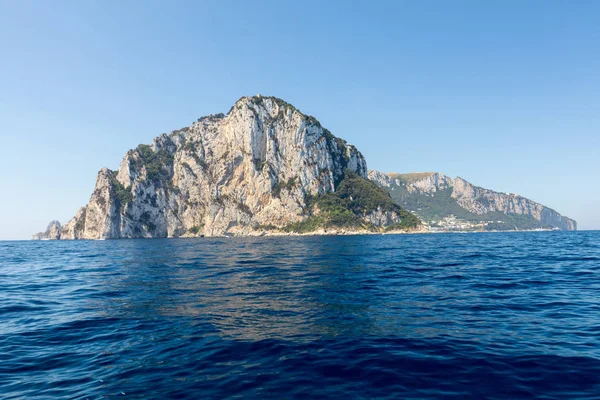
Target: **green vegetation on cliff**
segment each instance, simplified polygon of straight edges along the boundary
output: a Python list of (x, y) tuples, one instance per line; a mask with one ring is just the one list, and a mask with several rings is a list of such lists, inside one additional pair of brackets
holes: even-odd
[(417, 217), (397, 205), (386, 191), (380, 188), (376, 184), (361, 177), (353, 171), (346, 170), (344, 177), (338, 185), (335, 192), (317, 196), (307, 196), (306, 203), (310, 216), (303, 221), (285, 226), (284, 231), (302, 233), (314, 231), (321, 228), (338, 228), (361, 229), (376, 231), (388, 228), (377, 226), (364, 220), (363, 218), (379, 210), (384, 213), (394, 211), (401, 221), (391, 226), (395, 229), (407, 229), (416, 228), (420, 223)]
[(157, 183), (170, 179), (170, 174), (169, 169), (173, 164), (173, 155), (164, 149), (160, 149), (155, 152), (150, 145), (145, 145), (143, 144), (138, 146), (136, 150), (138, 157), (134, 161), (134, 167), (139, 167), (143, 166), (146, 170), (148, 180)]
[(126, 188), (122, 183), (118, 181), (116, 177), (118, 172), (114, 171), (110, 171), (110, 181), (113, 189), (116, 196), (117, 204), (119, 205), (120, 211), (123, 211), (129, 202), (133, 201), (133, 194), (130, 187)]
[[(431, 221), (438, 221), (453, 214), (456, 219), (475, 224), (488, 222), (484, 229), (487, 230), (516, 230), (544, 228), (552, 228), (530, 216), (495, 211), (482, 214), (475, 214), (460, 206), (455, 198), (452, 197), (453, 188), (449, 187), (432, 193), (410, 192), (403, 186), (392, 185), (388, 190), (393, 200), (406, 209), (412, 211), (422, 219), (429, 222), (431, 226), (435, 227), (439, 226)], [(409, 182), (413, 179), (419, 179), (418, 175), (428, 175), (426, 174), (408, 174), (398, 175), (392, 177), (401, 179), (409, 177), (403, 181)]]

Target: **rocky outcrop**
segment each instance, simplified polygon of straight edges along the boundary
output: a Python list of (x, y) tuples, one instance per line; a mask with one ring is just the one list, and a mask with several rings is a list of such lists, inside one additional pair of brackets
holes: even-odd
[[(96, 239), (238, 235), (249, 235), (269, 229), (281, 229), (304, 220), (313, 213), (306, 200), (334, 192), (349, 170), (363, 179), (367, 179), (367, 164), (361, 153), (353, 146), (334, 136), (314, 118), (304, 114), (279, 98), (259, 96), (238, 99), (227, 115), (219, 114), (201, 118), (191, 126), (158, 136), (151, 145), (141, 145), (126, 153), (117, 172), (104, 168), (98, 173), (95, 189), (88, 203), (61, 230), (59, 239)], [(398, 212), (374, 208), (363, 215), (364, 223), (380, 226), (400, 223), (402, 219)]]
[[(470, 221), (483, 221), (487, 215), (498, 224), (502, 214), (509, 216), (522, 216), (539, 222), (539, 227), (553, 228), (565, 230), (576, 230), (576, 222), (547, 207), (516, 194), (508, 193), (501, 193), (479, 187), (472, 184), (460, 177), (452, 178), (440, 173), (386, 174), (376, 171), (369, 171), (369, 178), (381, 187), (386, 189), (398, 203), (409, 210), (413, 211), (426, 220), (438, 219), (443, 218), (444, 206), (447, 215), (456, 214), (456, 204), (467, 213), (461, 213), (463, 219)], [(515, 221), (513, 219), (510, 226), (518, 226), (521, 221), (528, 227), (532, 226), (525, 220)]]
[(81, 239), (85, 230), (85, 226), (87, 207), (81, 207), (76, 213), (74, 217), (62, 227), (61, 232), (61, 238), (66, 239)]
[(53, 220), (48, 224), (46, 231), (37, 233), (33, 235), (33, 240), (57, 240), (61, 238), (61, 225), (59, 221)]

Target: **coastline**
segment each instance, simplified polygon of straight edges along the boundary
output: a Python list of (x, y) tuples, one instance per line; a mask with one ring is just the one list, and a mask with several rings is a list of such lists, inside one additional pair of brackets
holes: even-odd
[(208, 235), (194, 235), (187, 233), (180, 236), (154, 237), (122, 238), (76, 239), (29, 239), (29, 241), (92, 241), (115, 240), (142, 239), (188, 239), (211, 238), (232, 238), (255, 237), (287, 237), (336, 236), (384, 235), (400, 235), (423, 234), (449, 234), (486, 233), (508, 233), (531, 232), (545, 232), (562, 231), (559, 229), (542, 229), (520, 230), (492, 230), (488, 231), (478, 230), (432, 230), (427, 227), (417, 229), (381, 231), (359, 230), (335, 229), (320, 229), (315, 231), (298, 233), (299, 232), (269, 231), (258, 231), (230, 232), (222, 234)]
[[(427, 229), (402, 230), (380, 231), (375, 232), (366, 230), (331, 230), (321, 229), (316, 231), (300, 233), (296, 232), (258, 231), (242, 234), (202, 235), (184, 235), (176, 237), (172, 236), (161, 238), (131, 238), (107, 239), (108, 240), (147, 239), (188, 239), (211, 238), (232, 238), (255, 237), (301, 237), (324, 236), (351, 236), (374, 235), (401, 235), (424, 234), (449, 234), (486, 233), (501, 233), (540, 232), (546, 232), (561, 231), (557, 229), (512, 230), (470, 231), (435, 231)], [(78, 239), (81, 240), (106, 240), (104, 239)], [(65, 241), (70, 239), (61, 239)]]

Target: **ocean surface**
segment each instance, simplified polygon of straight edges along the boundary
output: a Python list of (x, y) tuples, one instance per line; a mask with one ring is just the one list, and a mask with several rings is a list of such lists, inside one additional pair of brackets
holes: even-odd
[(0, 242), (0, 399), (122, 399), (319, 398), (362, 399), (493, 398), (600, 399), (600, 231), (317, 237), (123, 240), (119, 241)]

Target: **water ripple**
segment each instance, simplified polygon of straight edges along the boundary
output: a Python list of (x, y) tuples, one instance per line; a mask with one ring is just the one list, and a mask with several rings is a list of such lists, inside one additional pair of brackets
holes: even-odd
[(409, 398), (570, 398), (597, 399), (600, 387), (600, 280), (594, 279), (600, 270), (600, 232), (511, 233), (333, 237), (45, 242), (0, 242), (0, 394), (4, 399), (109, 398)]

